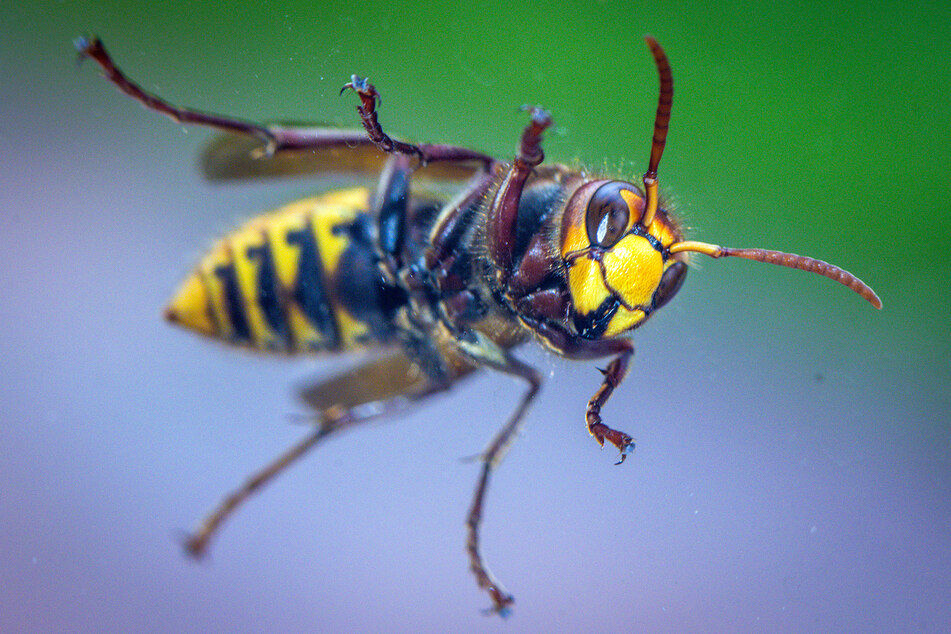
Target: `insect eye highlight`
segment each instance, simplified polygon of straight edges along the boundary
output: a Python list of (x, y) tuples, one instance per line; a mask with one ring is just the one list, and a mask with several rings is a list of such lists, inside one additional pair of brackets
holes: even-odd
[(588, 237), (591, 244), (607, 248), (613, 246), (625, 233), (629, 225), (630, 209), (626, 200), (621, 196), (620, 192), (624, 183), (618, 182), (612, 182), (604, 185), (595, 192), (588, 204), (586, 212), (586, 225)]

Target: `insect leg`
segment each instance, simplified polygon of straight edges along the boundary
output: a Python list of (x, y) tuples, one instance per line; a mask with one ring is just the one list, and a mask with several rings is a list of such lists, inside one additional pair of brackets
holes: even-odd
[(445, 145), (419, 144), (411, 144), (391, 137), (384, 132), (379, 122), (376, 109), (381, 100), (379, 92), (367, 79), (352, 74), (351, 80), (341, 88), (341, 94), (352, 89), (360, 98), (361, 104), (356, 107), (369, 139), (386, 153), (403, 154), (417, 157), (422, 165), (434, 162), (463, 162), (474, 161), (481, 162), (489, 172), (496, 163), (495, 159), (487, 155), (467, 148)]
[(391, 157), (381, 175), (371, 208), (371, 215), (377, 219), (378, 246), (382, 269), (388, 276), (390, 283), (395, 283), (402, 263), (402, 252), (405, 240), (405, 229), (407, 220), (410, 179), (412, 171), (409, 156), (397, 154)]
[(585, 417), (589, 433), (594, 436), (602, 447), (606, 439), (616, 446), (621, 454), (616, 464), (622, 463), (628, 454), (634, 450), (634, 440), (627, 434), (613, 429), (603, 424), (600, 414), (601, 408), (624, 378), (633, 352), (631, 341), (624, 339), (587, 340), (572, 336), (544, 321), (523, 317), (523, 319), (535, 333), (545, 338), (549, 345), (567, 358), (580, 359), (600, 358), (609, 355), (616, 355), (606, 369), (600, 370), (604, 376), (602, 384), (587, 405)]
[(486, 224), (487, 247), (492, 260), (507, 280), (512, 266), (512, 250), (515, 244), (518, 209), (524, 185), (532, 170), (544, 160), (544, 154), (541, 148), (542, 132), (552, 124), (551, 114), (540, 108), (525, 108), (531, 113), (531, 120), (524, 130), (520, 142), (518, 154), (497, 193), (489, 209)]
[(376, 360), (343, 375), (333, 378), (302, 391), (301, 398), (318, 411), (317, 428), (252, 476), (230, 494), (204, 518), (197, 530), (186, 538), (184, 546), (189, 554), (197, 558), (205, 554), (210, 540), (227, 518), (248, 498), (325, 439), (338, 432), (362, 423), (404, 411), (414, 404), (434, 394), (447, 389), (463, 373), (458, 373), (442, 382), (434, 381), (418, 372), (408, 358), (401, 354)]
[(180, 123), (200, 125), (232, 133), (254, 137), (265, 144), (263, 154), (270, 156), (279, 150), (339, 147), (354, 147), (371, 143), (364, 132), (355, 130), (336, 130), (321, 128), (288, 127), (277, 125), (264, 125), (235, 118), (174, 105), (147, 91), (130, 79), (115, 63), (98, 37), (80, 37), (74, 42), (81, 61), (88, 58), (99, 64), (105, 72), (106, 78), (126, 94), (140, 102), (145, 107), (165, 115)]
[(479, 457), (482, 463), (482, 469), (467, 518), (468, 535), (466, 547), (470, 561), (470, 567), (480, 587), (488, 592), (493, 602), (492, 611), (506, 616), (515, 600), (495, 578), (489, 569), (481, 553), (479, 534), (484, 502), (491, 473), (499, 464), (515, 439), (522, 424), (528, 407), (540, 388), (541, 378), (535, 369), (522, 362), (483, 337), (477, 335), (468, 341), (464, 338), (459, 342), (464, 352), (481, 363), (494, 369), (524, 379), (529, 387), (519, 404), (506, 423)]
[(611, 361), (607, 368), (601, 371), (604, 376), (603, 382), (598, 390), (588, 403), (586, 411), (586, 420), (589, 433), (603, 446), (605, 439), (616, 446), (621, 453), (616, 464), (621, 464), (629, 453), (633, 452), (635, 446), (634, 439), (626, 433), (617, 431), (603, 424), (601, 420), (600, 410), (623, 379), (626, 374), (629, 363), (633, 353), (633, 349), (628, 342), (627, 348)]
[[(410, 144), (393, 139), (383, 133), (376, 118), (375, 110), (378, 93), (369, 85), (367, 94), (358, 90), (365, 104), (368, 98), (371, 105), (359, 107), (366, 131), (256, 123), (237, 118), (175, 105), (144, 89), (128, 77), (115, 63), (98, 37), (78, 37), (74, 43), (81, 61), (86, 58), (93, 59), (105, 72), (105, 77), (123, 92), (151, 110), (164, 114), (178, 123), (200, 125), (259, 140), (264, 146), (251, 148), (252, 158), (269, 157), (286, 150), (323, 150), (337, 148), (351, 151), (363, 146), (377, 146), (385, 151), (417, 156), (422, 164), (434, 162), (480, 162), (487, 171), (492, 171), (497, 163), (492, 157), (469, 149), (446, 145)], [(230, 165), (231, 157), (224, 161), (212, 155), (210, 164), (205, 167), (211, 178), (229, 178), (244, 175), (242, 171), (266, 173), (294, 173), (303, 169), (282, 165), (265, 169), (242, 160), (238, 169)], [(227, 140), (224, 148), (212, 148), (229, 155), (240, 154), (244, 147)], [(354, 161), (362, 167), (364, 161), (362, 155)], [(341, 169), (340, 160), (335, 161), (329, 164)]]

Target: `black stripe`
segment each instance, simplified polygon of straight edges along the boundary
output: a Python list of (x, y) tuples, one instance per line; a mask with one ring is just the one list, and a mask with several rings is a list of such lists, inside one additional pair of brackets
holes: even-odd
[(216, 267), (214, 272), (224, 286), (225, 307), (231, 326), (233, 339), (239, 342), (250, 342), (251, 338), (250, 328), (239, 288), (233, 259), (230, 263)]
[(257, 302), (270, 329), (278, 335), (284, 347), (290, 347), (289, 329), (281, 299), (279, 283), (271, 249), (265, 232), (262, 236), (265, 241), (259, 246), (248, 247), (246, 253), (248, 259), (257, 261), (258, 265), (256, 282), (257, 292)]
[(333, 312), (331, 301), (327, 294), (323, 266), (310, 217), (303, 229), (288, 232), (286, 237), (288, 244), (300, 247), (300, 258), (298, 264), (298, 274), (293, 293), (294, 298), (312, 325), (322, 336), (325, 341), (321, 348), (336, 349), (339, 345), (339, 331)]
[(620, 306), (620, 302), (612, 296), (605, 299), (595, 310), (583, 315), (576, 313), (574, 317), (574, 324), (578, 333), (582, 338), (589, 339), (600, 339), (606, 330), (611, 320), (616, 313)]

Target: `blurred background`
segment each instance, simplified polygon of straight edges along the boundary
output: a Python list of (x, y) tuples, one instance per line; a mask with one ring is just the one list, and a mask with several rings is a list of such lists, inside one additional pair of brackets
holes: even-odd
[[(951, 6), (874, 2), (847, 9), (828, 2), (792, 3), (767, 11), (758, 3), (259, 3), (66, 2), (25, 3), (0, 9), (0, 417), (0, 630), (615, 631), (619, 630), (936, 631), (951, 629), (951, 407), (949, 118)], [(494, 478), (482, 533), (488, 563), (518, 601), (507, 623), (479, 614), (489, 603), (466, 569), (463, 522), (479, 467), (459, 460), (480, 451), (518, 401), (521, 384), (487, 373), (396, 422), (359, 429), (324, 446), (247, 504), (225, 527), (205, 563), (185, 559), (178, 540), (221, 496), (307, 431), (293, 421), (296, 385), (340, 371), (339, 359), (291, 360), (251, 356), (200, 340), (161, 322), (160, 311), (176, 284), (211, 241), (245, 218), (333, 184), (303, 179), (212, 186), (201, 179), (196, 161), (210, 133), (175, 125), (120, 95), (90, 62), (77, 69), (71, 40), (82, 33), (97, 33), (129, 75), (173, 102), (262, 121), (277, 118), (356, 126), (355, 98), (336, 94), (352, 72), (369, 75), (385, 97), (380, 116), (389, 133), (511, 156), (522, 126), (521, 103), (544, 103), (559, 127), (545, 139), (546, 157), (640, 178), (648, 155), (658, 79), (641, 34), (656, 35), (671, 57), (677, 96), (660, 181), (696, 239), (811, 254), (849, 269), (875, 287), (886, 307), (878, 312), (845, 289), (815, 276), (742, 261), (698, 260), (678, 298), (637, 333), (634, 369), (605, 409), (605, 421), (637, 437), (638, 452), (621, 467), (585, 433), (582, 411), (601, 378), (593, 363), (566, 363), (529, 346), (522, 355), (550, 376), (521, 438)]]

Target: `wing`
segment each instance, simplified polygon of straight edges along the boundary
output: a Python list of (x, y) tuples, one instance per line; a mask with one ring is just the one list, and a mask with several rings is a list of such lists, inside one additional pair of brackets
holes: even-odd
[[(204, 176), (211, 181), (225, 181), (287, 176), (317, 175), (330, 178), (336, 182), (358, 181), (363, 182), (374, 182), (389, 157), (374, 145), (363, 130), (348, 130), (312, 127), (288, 128), (281, 128), (284, 138), (298, 136), (307, 142), (307, 147), (284, 147), (268, 156), (265, 143), (256, 137), (242, 134), (224, 134), (217, 137), (207, 146), (201, 158), (201, 165)], [(481, 168), (478, 163), (438, 162), (419, 168), (414, 174), (414, 183), (425, 187), (460, 186)]]
[[(443, 384), (435, 382), (402, 352), (394, 352), (367, 362), (341, 374), (312, 385), (304, 386), (298, 393), (302, 401), (317, 412), (325, 412), (331, 408), (350, 410), (364, 406), (398, 411), (435, 393), (443, 391), (475, 369), (474, 365), (453, 364)], [(380, 411), (378, 416), (387, 413)]]

